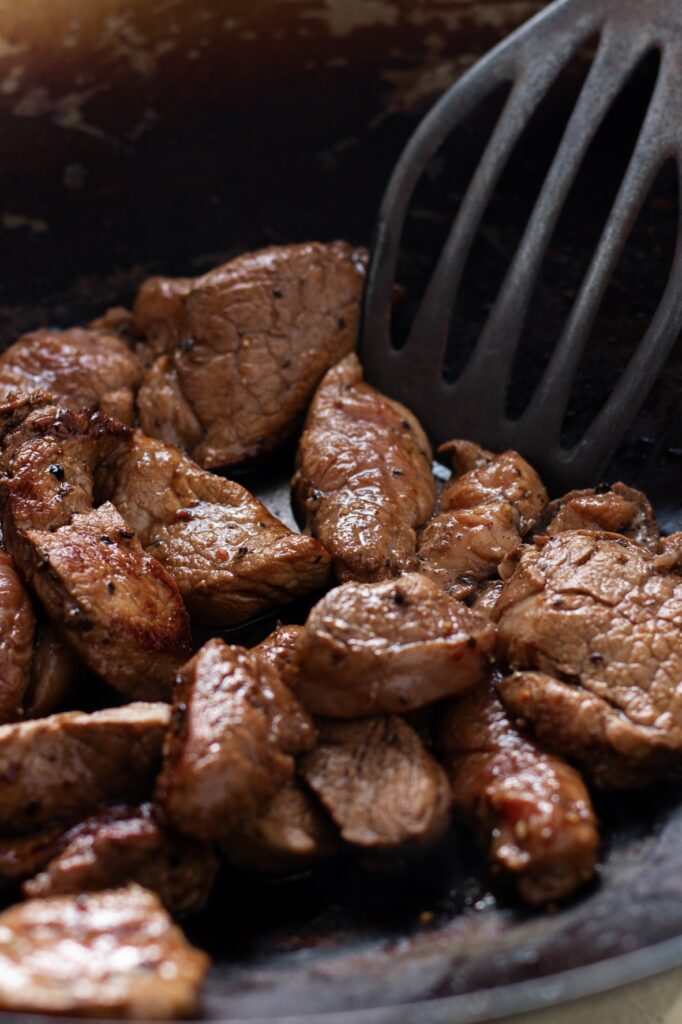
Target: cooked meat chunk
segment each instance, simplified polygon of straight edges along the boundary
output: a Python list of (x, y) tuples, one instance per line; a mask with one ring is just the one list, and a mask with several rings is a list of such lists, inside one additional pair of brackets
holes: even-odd
[(316, 735), (311, 721), (271, 666), (245, 650), (213, 638), (182, 668), (173, 695), (172, 725), (164, 748), (164, 765), (155, 793), (169, 820), (181, 832), (206, 838), (220, 838), (238, 827), (244, 820), (258, 816), (293, 772), (293, 756), (313, 745)]
[(40, 871), (23, 884), (23, 893), (30, 898), (101, 890), (133, 881), (156, 893), (171, 914), (180, 915), (199, 909), (206, 904), (214, 881), (217, 868), (217, 859), (210, 846), (204, 842), (177, 836), (156, 824), (150, 804), (137, 807), (116, 807), (89, 818), (63, 832), (58, 842), (59, 848), (40, 865)]
[(23, 395), (0, 405), (0, 436), (2, 440), (0, 467), (3, 473), (3, 531), (5, 544), (23, 574), (29, 577), (32, 554), (25, 537), (28, 530), (52, 530), (69, 523), (74, 513), (84, 513), (92, 509), (96, 495), (95, 477), (108, 459), (129, 442), (130, 429), (97, 413), (74, 412), (56, 407), (46, 395), (39, 393)]
[(495, 607), (500, 645), (512, 668), (539, 670), (528, 678), (513, 676), (501, 684), (501, 697), (510, 711), (530, 724), (542, 742), (584, 765), (598, 784), (621, 787), (645, 784), (654, 778), (682, 771), (682, 631), (682, 581), (677, 574), (657, 571), (655, 558), (642, 546), (614, 533), (568, 530), (548, 540), (543, 547), (525, 550)]
[[(186, 444), (195, 460), (208, 469), (232, 465), (264, 455), (275, 448), (290, 431), (326, 370), (353, 349), (356, 341), (366, 253), (341, 242), (273, 247), (239, 257), (195, 280), (152, 279), (140, 288), (134, 307), (133, 329), (146, 338), (146, 347), (166, 360), (152, 368), (157, 383), (163, 378), (161, 407), (156, 403), (156, 391), (145, 383), (139, 394), (140, 421), (145, 432), (169, 442)], [(165, 399), (174, 392), (173, 407)], [(162, 415), (170, 411), (168, 426)]]
[(619, 482), (611, 486), (572, 491), (548, 504), (536, 529), (537, 534), (554, 536), (567, 530), (581, 529), (621, 533), (655, 551), (659, 549), (660, 535), (653, 509), (643, 493)]
[(227, 859), (235, 866), (249, 872), (265, 874), (289, 874), (303, 870), (334, 853), (337, 842), (336, 830), (314, 796), (292, 778), (278, 792), (262, 814), (254, 819), (245, 821), (240, 828), (221, 841), (221, 848)]
[(102, 710), (91, 714), (68, 712), (30, 721), (0, 726), (0, 834), (15, 835), (39, 828), (52, 822), (77, 820), (107, 802), (144, 799), (148, 796), (160, 764), (164, 737), (170, 721), (170, 709), (164, 704), (133, 703), (119, 708)]
[(49, 393), (57, 403), (71, 409), (97, 408), (101, 403), (108, 404), (112, 393), (125, 390), (132, 406), (134, 391), (142, 378), (143, 366), (137, 357), (114, 332), (106, 330), (72, 328), (64, 331), (41, 329), (25, 335), (0, 354), (0, 399), (4, 399), (12, 393), (42, 391)]
[(426, 748), (416, 732), (399, 716), (391, 715), (342, 722), (319, 721), (319, 745), (300, 759), (301, 775), (329, 812), (341, 831), (342, 838), (349, 843), (366, 848), (407, 852), (410, 847), (426, 845), (438, 839), (446, 830), (449, 820), (450, 795), (446, 774)]
[(547, 500), (545, 488), (534, 470), (517, 452), (509, 451), (495, 455), (470, 442), (452, 441), (440, 448), (439, 453), (451, 453), (455, 478), (442, 492), (439, 510), (420, 534), (418, 549), (420, 568), (442, 587), (461, 597), (471, 594), (482, 581), (496, 575), (499, 564), (507, 553), (514, 550), (538, 519)]
[(82, 515), (75, 514), (70, 523), (54, 531), (29, 530), (26, 536), (33, 554), (30, 579), (49, 616), (62, 631), (69, 643), (95, 672), (120, 691), (138, 699), (169, 699), (175, 673), (190, 654), (188, 616), (175, 583), (160, 563), (146, 554), (131, 529), (110, 503)]
[(124, 888), (96, 893), (31, 900), (13, 907), (0, 915), (0, 1009), (13, 1012), (49, 1013), (69, 1016), (138, 1019), (167, 1019), (195, 1016), (199, 1011), (201, 985), (209, 965), (207, 956), (189, 945), (179, 929), (174, 926), (155, 895), (133, 884)]
[(426, 522), (434, 507), (435, 487), (431, 471), (432, 457), (428, 440), (416, 419), (403, 406), (384, 396), (363, 381), (361, 367), (355, 355), (349, 355), (325, 375), (313, 399), (298, 450), (298, 466), (293, 483), (300, 512), (312, 531), (332, 556), (338, 580), (371, 582), (388, 578), (415, 567), (416, 530)]
[(5, 542), (23, 575), (36, 591), (50, 617), (88, 666), (121, 691), (140, 698), (167, 698), (176, 671), (189, 654), (189, 619), (176, 584), (157, 560), (146, 555), (132, 530), (110, 503), (92, 510), (97, 496), (96, 477), (106, 476), (106, 463), (130, 443), (130, 430), (98, 414), (74, 413), (54, 407), (38, 393), (0, 406), (0, 426), (4, 425), (2, 454)]
[(131, 347), (134, 340), (132, 329), (132, 311), (122, 306), (115, 306), (107, 309), (104, 314), (91, 321), (88, 325), (89, 329), (112, 333), (125, 342), (127, 346)]
[(162, 356), (155, 361), (146, 374), (138, 393), (139, 418), (141, 426), (146, 435), (159, 439), (168, 444), (190, 452), (198, 445), (203, 433), (201, 425), (194, 412), (183, 395), (176, 369), (171, 356)]
[(0, 891), (35, 875), (60, 852), (65, 829), (61, 826), (56, 826), (25, 835), (0, 838)]
[(440, 724), (440, 740), (452, 790), (454, 807), (471, 825), (488, 855), (493, 872), (501, 872), (514, 880), (521, 900), (535, 905), (567, 899), (594, 874), (599, 842), (596, 821), (587, 790), (578, 772), (556, 756), (547, 753), (512, 724), (492, 686), (486, 682), (471, 693), (451, 703)]
[(287, 666), (291, 663), (295, 653), (297, 645), (304, 631), (304, 626), (289, 624), (279, 626), (260, 643), (252, 651), (273, 666), (282, 677), (285, 673)]
[[(180, 344), (184, 335), (183, 310), (185, 300), (203, 278), (171, 278), (156, 276), (144, 280), (138, 290), (132, 314), (132, 329), (137, 337), (144, 339), (144, 344), (153, 357), (174, 351)], [(219, 269), (212, 274), (220, 273)]]
[(660, 539), (660, 552), (655, 562), (656, 567), (664, 571), (671, 571), (682, 572), (682, 530)]
[(475, 600), (472, 606), (473, 610), (489, 618), (492, 618), (494, 608), (504, 585), (504, 581), (500, 579), (495, 579), (489, 581), (480, 587)]
[(131, 446), (120, 456), (115, 467), (112, 500), (130, 527), (136, 530), (142, 545), (163, 565), (176, 582), (189, 611), (202, 621), (222, 626), (233, 625), (302, 594), (322, 588), (330, 576), (330, 558), (320, 544), (311, 537), (295, 533), (268, 512), (266, 508), (241, 485), (201, 469), (178, 450), (135, 431)]
[(36, 718), (48, 715), (62, 709), (63, 705), (72, 695), (87, 672), (84, 663), (68, 645), (49, 621), (40, 619), (37, 626), (36, 640), (31, 661), (30, 681), (24, 700), (24, 715), (28, 718)]
[(4, 551), (0, 551), (0, 724), (14, 721), (21, 717), (25, 691), (29, 687), (35, 620), (31, 602), (11, 559)]
[(329, 592), (312, 610), (289, 664), (284, 671), (284, 678), (312, 713), (330, 717), (350, 718), (381, 713), (407, 711), (471, 688), (483, 677), (495, 640), (495, 627), (420, 574), (412, 573), (376, 584), (347, 583)]

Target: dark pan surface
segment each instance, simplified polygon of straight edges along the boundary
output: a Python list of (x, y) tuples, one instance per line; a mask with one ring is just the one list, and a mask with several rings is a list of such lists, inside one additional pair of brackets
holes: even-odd
[[(189, 936), (216, 958), (207, 986), (206, 1011), (215, 1020), (321, 1017), (342, 1021), (456, 1020), (464, 1024), (594, 991), (682, 962), (682, 813), (677, 786), (597, 800), (605, 838), (600, 878), (576, 903), (552, 913), (531, 915), (519, 909), (504, 889), (494, 888), (468, 835), (457, 828), (423, 860), (393, 867), (343, 860), (288, 882), (267, 882), (225, 870), (209, 910), (188, 923)], [(402, 63), (423, 61), (431, 25), (413, 26), (400, 21), (356, 33), (353, 70), (341, 64), (325, 30), (312, 20), (311, 37), (285, 36), (301, 65), (322, 51), (315, 90), (301, 73), (260, 65), (244, 40), (239, 66), (241, 89), (230, 106), (209, 91), (210, 73), (182, 92), (176, 118), (106, 151), (88, 135), (74, 137), (70, 162), (90, 168), (81, 188), (67, 192), (39, 181), (38, 167), (26, 179), (18, 162), (6, 179), (7, 202), (50, 225), (47, 231), (4, 229), (0, 283), (0, 338), (5, 345), (30, 326), (84, 322), (110, 304), (129, 302), (138, 282), (150, 272), (198, 273), (238, 251), (275, 241), (340, 237), (368, 243), (378, 200), (392, 163), (419, 113), (419, 102), (386, 108), (387, 82), (377, 75), (375, 50), (402, 47)], [(655, 62), (642, 69), (593, 156), (590, 180), (577, 195), (556, 240), (521, 351), (512, 402), (522, 405), (584, 271), (584, 257), (638, 126), (637, 117), (655, 74)], [(675, 234), (676, 179), (667, 171), (649, 202), (602, 317), (579, 381), (567, 431), (578, 431), (610, 386), (660, 295)], [(453, 372), (486, 311), (566, 112), (575, 71), (537, 120), (527, 153), (510, 170), (486, 220), (459, 312), (452, 356)], [(682, 353), (679, 349), (607, 476), (641, 487), (653, 498), (665, 530), (682, 529)], [(406, 244), (403, 278), (413, 296), (429, 266), (427, 256), (458, 201), (487, 113), (453, 145), (457, 163), (437, 162), (422, 192)], [(242, 478), (276, 513), (292, 522), (288, 485), (294, 451), (286, 450), (265, 471)], [(254, 643), (274, 625), (270, 617), (228, 635), (235, 642)], [(293, 605), (282, 618), (300, 621), (307, 609)], [(487, 29), (476, 42), (479, 49), (496, 41)], [(434, 999), (417, 1011), (408, 1004)], [(655, 953), (646, 948), (670, 940)]]

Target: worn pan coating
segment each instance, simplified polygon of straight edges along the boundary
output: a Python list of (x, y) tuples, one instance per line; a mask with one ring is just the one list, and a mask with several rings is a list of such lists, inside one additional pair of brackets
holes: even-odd
[[(128, 302), (137, 283), (150, 272), (197, 273), (238, 251), (270, 242), (341, 236), (365, 243), (391, 163), (429, 97), (540, 3), (496, 2), (301, 0), (220, 4), (56, 0), (50, 6), (28, 0), (21, 6), (0, 2), (1, 257), (0, 339), (4, 345), (33, 325), (83, 322), (109, 304)], [(682, 810), (678, 787), (598, 800), (606, 840), (600, 880), (576, 903), (549, 915), (524, 913), (501, 888), (494, 890), (466, 833), (456, 830), (422, 862), (361, 872), (350, 860), (282, 884), (224, 874), (211, 908), (188, 926), (191, 937), (210, 950), (217, 962), (207, 986), (206, 1012), (213, 1019), (360, 1022), (479, 1022), (597, 992), (682, 965)], [(570, 429), (577, 429), (609, 386), (661, 289), (674, 236), (675, 178), (668, 173), (646, 210), (577, 389)], [(540, 292), (521, 358), (514, 400), (520, 402), (580, 278), (582, 248), (589, 243), (656, 68), (643, 67), (593, 159), (597, 185), (579, 196)], [(679, 349), (609, 474), (650, 492), (666, 529), (682, 528), (682, 416), (679, 405), (682, 359)], [(569, 94), (582, 73), (576, 68), (543, 113), (528, 152), (491, 209), (459, 320), (452, 365), (475, 331), (505, 260)], [(455, 170), (435, 167), (408, 239), (404, 278), (414, 290), (426, 266), (423, 257), (450, 214), (437, 197), (460, 194), (469, 155), (477, 146), (485, 113), (457, 144)], [(253, 474), (247, 481), (282, 517), (291, 519), (288, 484), (292, 452), (287, 450), (265, 474)], [(258, 639), (272, 623), (265, 620), (231, 635), (244, 643)]]

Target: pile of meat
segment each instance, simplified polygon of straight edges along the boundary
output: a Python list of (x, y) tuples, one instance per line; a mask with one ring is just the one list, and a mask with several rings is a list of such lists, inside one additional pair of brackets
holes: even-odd
[[(207, 905), (221, 862), (231, 870), (286, 875), (355, 849), (359, 863), (402, 862), (440, 841), (454, 817), (470, 823), (497, 887), (513, 887), (521, 901), (540, 907), (568, 899), (595, 876), (600, 840), (589, 787), (638, 787), (682, 774), (682, 536), (661, 537), (647, 498), (621, 483), (549, 499), (537, 473), (516, 452), (492, 453), (458, 439), (438, 450), (453, 476), (437, 493), (429, 441), (411, 412), (367, 385), (354, 350), (366, 255), (341, 242), (278, 247), (243, 256), (197, 279), (150, 279), (141, 286), (131, 312), (113, 309), (89, 327), (26, 334), (0, 356), (0, 861), (0, 882), (10, 908), (0, 915), (0, 1009), (159, 1019), (197, 1014), (208, 961), (171, 922)], [(301, 429), (292, 488), (302, 533), (292, 531), (223, 471), (272, 457)], [(313, 605), (304, 623), (280, 626), (250, 651), (215, 636), (197, 650), (190, 628), (231, 628), (306, 594)]]

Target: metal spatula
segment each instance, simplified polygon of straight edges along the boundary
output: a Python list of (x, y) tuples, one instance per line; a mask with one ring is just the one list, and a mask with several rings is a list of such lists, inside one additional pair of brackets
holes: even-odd
[[(682, 233), (679, 228), (671, 272), (661, 302), (644, 336), (609, 397), (579, 441), (568, 450), (560, 444), (561, 429), (577, 367), (603, 297), (642, 204), (661, 166), (672, 157), (679, 172), (682, 153), (682, 0), (558, 0), (490, 52), (447, 91), (418, 126), (396, 165), (380, 210), (365, 299), (361, 354), (370, 382), (412, 407), (436, 443), (457, 436), (469, 437), (493, 449), (516, 448), (529, 458), (557, 491), (594, 483), (625, 434), (662, 368), (682, 326)], [(652, 49), (660, 52), (660, 68), (651, 100), (628, 167), (595, 252), (543, 377), (520, 419), (510, 420), (506, 414), (506, 395), (523, 322), (551, 235), (592, 138), (635, 67)], [(473, 351), (460, 376), (451, 384), (444, 379), (443, 367), (452, 310), (469, 252), (492, 192), (524, 127), (568, 61), (596, 33), (599, 39), (593, 61), (508, 272)], [(511, 83), (511, 90), (443, 247), (404, 346), (399, 351), (391, 343), (391, 303), (403, 225), (415, 187), (429, 161), (453, 129), (485, 98), (504, 83)]]

